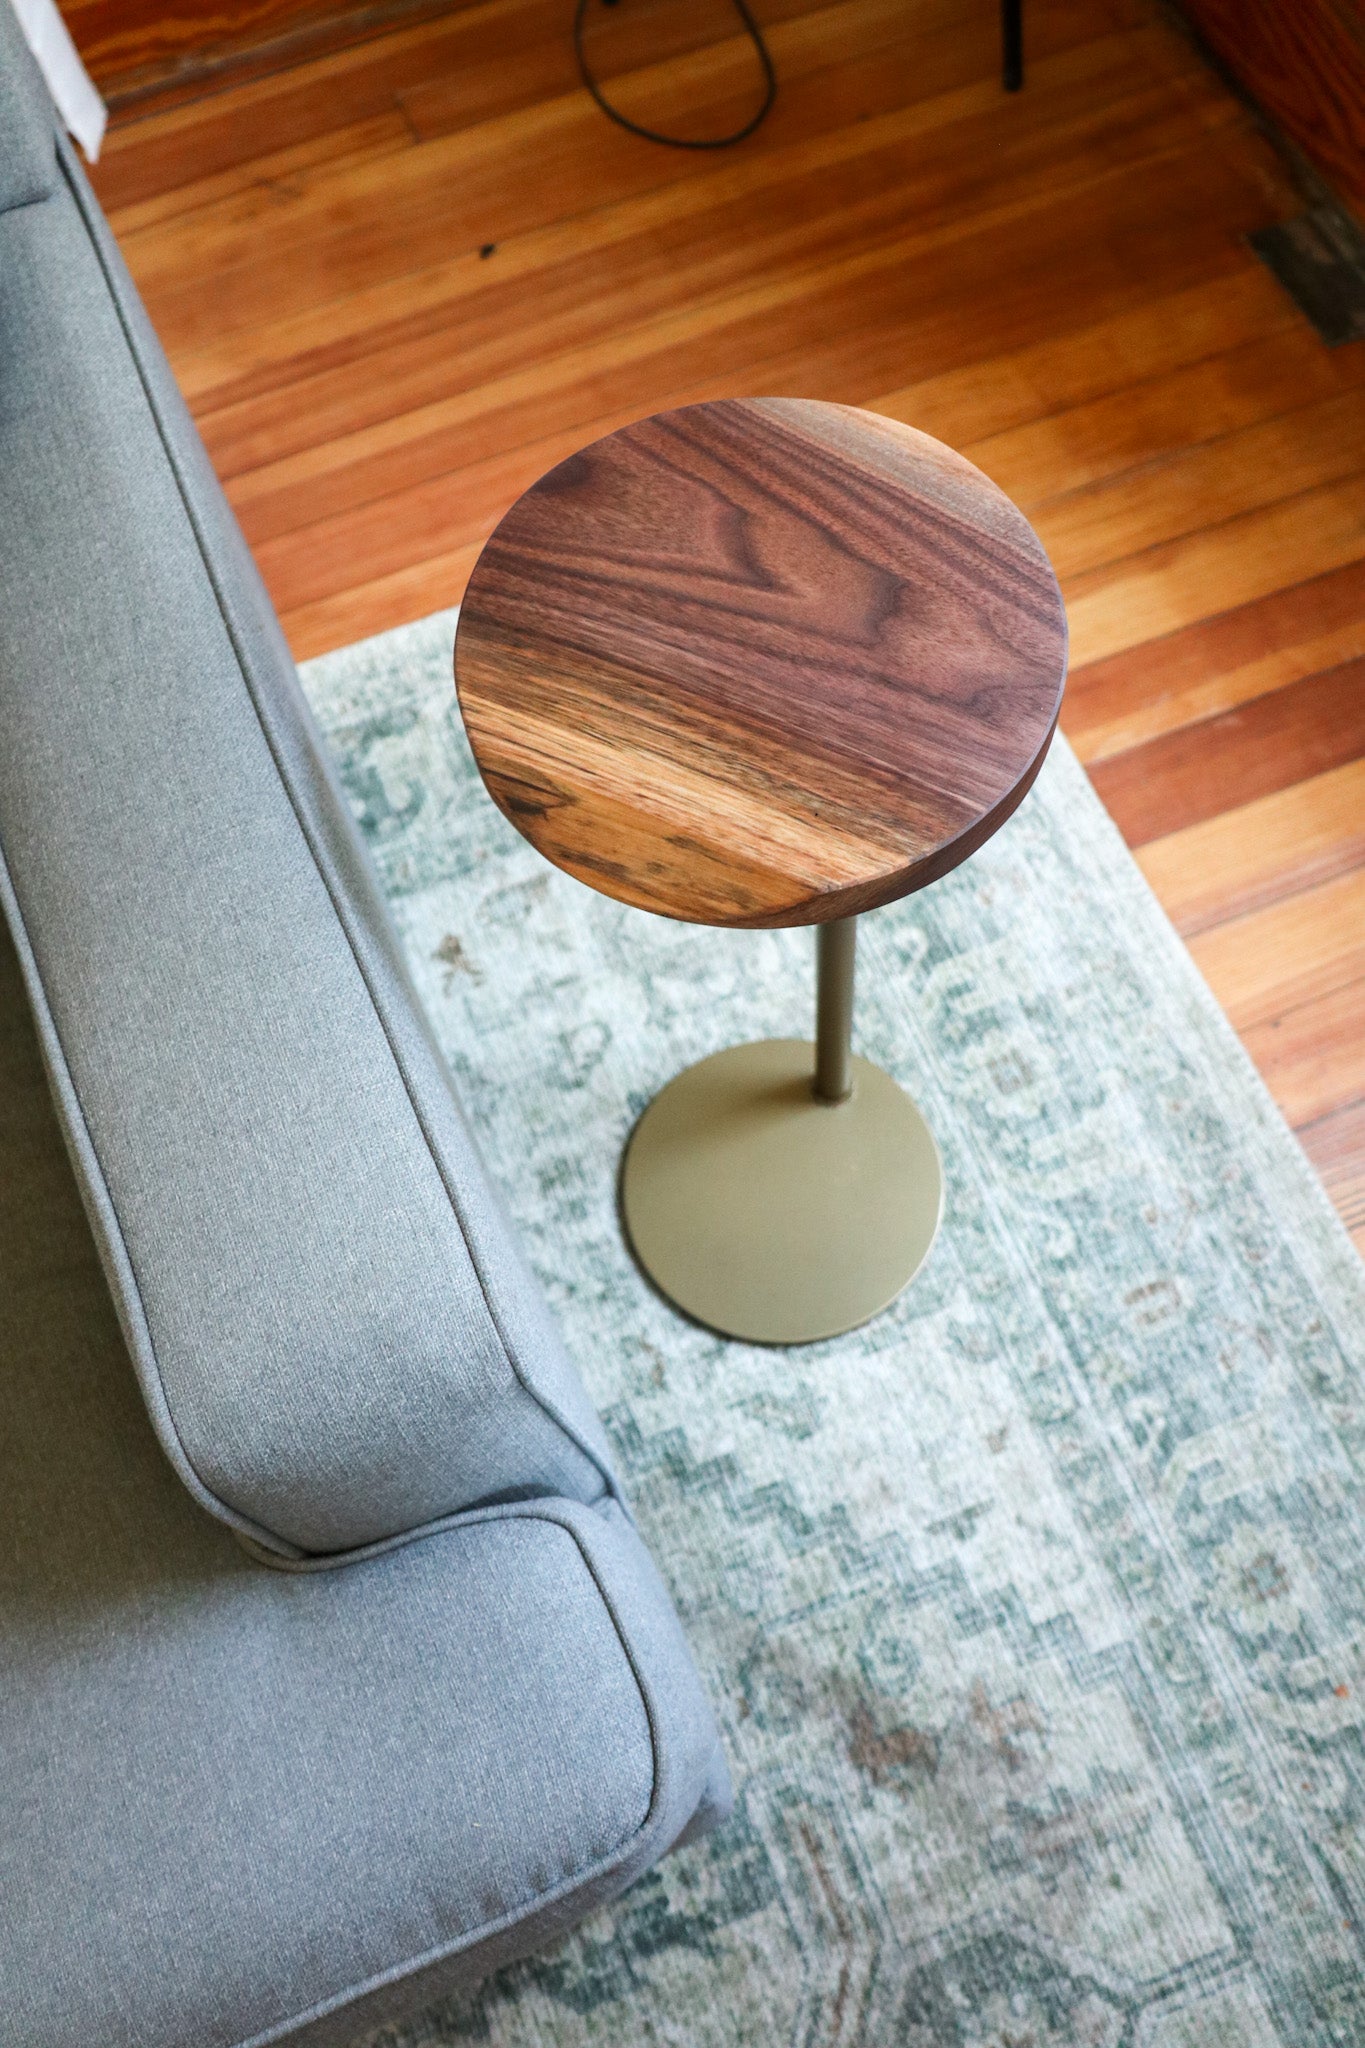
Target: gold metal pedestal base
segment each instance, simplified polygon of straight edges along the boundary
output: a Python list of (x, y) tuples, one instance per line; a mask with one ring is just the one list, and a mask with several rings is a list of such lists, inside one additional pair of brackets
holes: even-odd
[(802, 1040), (774, 1040), (727, 1049), (689, 1068), (667, 1085), (645, 1110), (628, 1143), (622, 1177), (622, 1205), (627, 1232), (640, 1263), (659, 1288), (688, 1315), (724, 1334), (759, 1342), (789, 1344), (829, 1337), (858, 1326), (890, 1304), (923, 1263), (938, 1230), (943, 1204), (942, 1167), (936, 1143), (917, 1107), (886, 1073), (861, 1058), (852, 1059), (852, 1095), (838, 1103), (820, 1101), (813, 1090), (814, 1048)]

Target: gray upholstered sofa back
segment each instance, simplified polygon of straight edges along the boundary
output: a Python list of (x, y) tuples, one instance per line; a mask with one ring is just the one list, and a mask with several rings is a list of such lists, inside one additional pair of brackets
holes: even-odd
[(198, 1500), (261, 1544), (282, 1554), (343, 1552), (479, 1503), (547, 1493), (589, 1502), (615, 1490), (602, 1435), (479, 1160), (409, 982), (364, 853), (313, 728), (270, 604), (81, 169), (53, 129), (45, 94), (5, 0), (0, 2), (0, 174), (14, 202), (0, 217), (0, 894), (15, 934), (68, 1142), (149, 1411), (168, 1455)]
[(8, 2), (0, 6), (0, 213), (37, 202), (51, 193), (56, 181), (55, 138), (45, 88)]

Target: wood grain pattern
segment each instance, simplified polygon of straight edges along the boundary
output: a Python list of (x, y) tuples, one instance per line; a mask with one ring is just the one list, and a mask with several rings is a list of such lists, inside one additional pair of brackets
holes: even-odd
[(558, 464), (508, 511), (476, 563), (461, 612), (454, 657), (462, 713), (479, 768), (497, 804), (548, 859), (607, 894), (666, 915), (717, 925), (768, 926), (824, 921), (875, 907), (947, 873), (997, 829), (1031, 787), (1055, 725), (1065, 670), (1065, 621), (1055, 577), (1027, 521), (984, 476), (937, 441), (855, 409), (796, 400), (732, 400), (686, 407), (633, 423)]
[[(1135, 468), (1152, 468), (1167, 477), (1170, 466), (1196, 449), (1216, 446), (1225, 465), (1231, 452), (1229, 440), (1277, 420), (1288, 426), (1309, 403), (1350, 393), (1352, 418), (1365, 370), (1360, 351), (1326, 352), (1281, 296), (1284, 321), (1239, 346), (1233, 343), (1187, 364), (1171, 363), (1166, 374), (966, 444), (961, 451), (991, 475), (1025, 510), (1066, 501), (1094, 504), (1086, 495), (1116, 477), (1132, 492)], [(1123, 530), (1112, 529), (1122, 546)]]
[[(1357, 1102), (1365, 1105), (1365, 1036), (1359, 1028), (1365, 1001), (1365, 979), (1346, 980), (1322, 994), (1277, 1012), (1246, 1030), (1246, 1045), (1294, 1126), (1303, 1131)], [(1359, 1163), (1365, 1172), (1365, 1155)]]
[(1244, 516), (1359, 474), (1365, 463), (1365, 408), (1356, 389), (1318, 404), (1290, 408), (1239, 431), (1216, 436), (1136, 471), (1131, 464), (1092, 486), (1031, 507), (1031, 514), (1061, 573), (1079, 582), (1087, 573)]
[(1051, 420), (1063, 421), (1079, 406), (1151, 384), (1159, 387), (1170, 374), (1285, 328), (1294, 318), (1279, 287), (1264, 269), (1238, 265), (1220, 274), (1209, 274), (1184, 289), (1167, 290), (1157, 299), (1141, 297), (1132, 305), (1081, 327), (1051, 333), (986, 358), (962, 362), (876, 398), (871, 408), (915, 424), (954, 445), (983, 444), (987, 439)]
[(1303, 491), (1254, 509), (1194, 525), (1173, 542), (1152, 545), (1101, 568), (1068, 576), (1067, 592), (1074, 658), (1083, 666), (1250, 604), (1285, 587), (1360, 561), (1365, 552), (1365, 493), (1359, 472), (1320, 489)]
[[(1182, 828), (1136, 849), (1138, 862), (1180, 932), (1186, 937), (1295, 895), (1365, 863), (1365, 758), (1358, 758), (1328, 773), (1279, 788), (1275, 792)], [(1160, 775), (1161, 763), (1151, 762), (1153, 775)]]
[[(666, 317), (611, 329), (611, 288), (598, 308), (607, 324), (590, 356), (572, 347), (557, 354), (551, 383), (531, 361), (512, 383), (498, 377), (476, 383), (467, 402), (456, 396), (435, 420), (399, 414), (381, 450), (333, 436), (291, 481), (292, 503), (271, 504), (262, 525), (256, 488), (281, 482), (278, 472), (233, 486), (247, 531), (290, 625), (307, 608), (309, 620), (328, 621), (328, 595), (351, 588), (359, 562), (375, 580), (412, 564), (412, 535), (420, 533), (431, 555), (449, 555), (482, 537), (508, 502), (561, 452), (642, 413), (660, 386), (683, 401), (725, 395), (747, 374), (754, 386), (834, 399), (851, 383), (879, 388), (911, 352), (927, 366), (958, 359), (969, 340), (955, 308), (960, 291), (990, 295), (992, 331), (1003, 343), (1028, 334), (1036, 322), (1038, 266), (1048, 262), (1054, 284), (1104, 308), (1131, 302), (1135, 290), (1128, 257), (1156, 190), (1182, 223), (1164, 252), (1168, 262), (1203, 269), (1219, 258), (1199, 229), (1207, 186), (1191, 188), (1188, 163), (1153, 169), (1140, 189), (1123, 173), (1105, 174), (1109, 215), (1124, 231), (1102, 247), (1066, 241), (1074, 195), (1054, 190), (969, 233), (948, 222), (811, 267), (795, 262), (772, 280), (733, 282)], [(365, 468), (347, 479), (348, 496), (333, 509), (330, 474), (358, 452)], [(559, 425), (554, 453), (526, 433), (529, 417)], [(450, 488), (450, 460), (459, 459), (459, 491)], [(789, 345), (774, 356), (775, 337)]]
[(1222, 62), (1340, 191), (1359, 207), (1365, 207), (1365, 13), (1358, 0), (1180, 0), (1180, 5)]
[(1365, 1252), (1365, 1100), (1361, 1100), (1320, 1119), (1301, 1133), (1305, 1149), (1318, 1170), (1348, 1229), (1353, 1232), (1358, 1248)]
[(1365, 867), (1360, 867), (1264, 909), (1213, 927), (1192, 940), (1190, 950), (1236, 1028), (1247, 1032), (1305, 1004), (1365, 980)]
[(1091, 765), (1092, 780), (1131, 846), (1138, 847), (1323, 774), (1365, 755), (1365, 658), (1358, 658)]
[(1340, 568), (1307, 578), (1106, 658), (1073, 669), (1068, 692), (1067, 734), (1084, 762), (1095, 763), (1346, 661), (1365, 656), (1365, 561), (1351, 558)]
[[(114, 120), (95, 179), (299, 654), (319, 652), (455, 602), (493, 525), (535, 478), (596, 436), (662, 408), (760, 390), (868, 406), (970, 452), (1058, 545), (1075, 660), (1062, 723), (1085, 761), (1103, 762), (1365, 656), (1365, 469), (1359, 456), (1365, 346), (1323, 349), (1243, 238), (1303, 205), (1279, 158), (1157, 0), (1029, 0), (1030, 72), (1022, 95), (999, 93), (997, 0), (757, 0), (778, 49), (783, 88), (771, 121), (740, 149), (689, 161), (611, 132), (577, 89), (562, 0), (468, 0), (294, 65), (221, 71), (197, 101)], [(1246, 1043), (1343, 1204), (1364, 1161), (1365, 972), (1352, 969), (1349, 878), (1362, 871), (1356, 762), (1233, 806), (1238, 791), (1217, 791), (1217, 813), (1140, 848), (1140, 861), (1232, 1004)], [(594, 57), (621, 97), (697, 123), (749, 81), (724, 0), (628, 0), (602, 13)], [(173, 0), (125, 0), (178, 38), (197, 34), (190, 8)], [(1167, 767), (1148, 753), (1143, 772), (1159, 789)], [(1304, 9), (1255, 7), (1296, 27)]]
[[(688, 153), (653, 151), (604, 121), (585, 95), (575, 91), (492, 122), (474, 122), (391, 157), (301, 177), (285, 195), (263, 184), (130, 240), (129, 248), (160, 331), (176, 346), (214, 341), (287, 313), (492, 245), (498, 251), (547, 225), (603, 209), (602, 231), (610, 241), (632, 226), (631, 216), (605, 210), (635, 204), (652, 214), (662, 188), (677, 187), (677, 211), (686, 217), (715, 189), (736, 182), (735, 164), (727, 161), (696, 183)], [(864, 236), (856, 212), (849, 225), (864, 263), (892, 228), (961, 230), (963, 195), (980, 185), (958, 148), (945, 141), (946, 166), (930, 156), (896, 201), (895, 170), (924, 157), (926, 118), (914, 94), (924, 75), (924, 52), (885, 44), (889, 0), (845, 0), (821, 11), (829, 36), (822, 46), (789, 50), (780, 25), (771, 38), (786, 81), (765, 134), (760, 189), (800, 159), (808, 178), (826, 153), (857, 163), (857, 175), (828, 179), (825, 207), (842, 186), (845, 208), (889, 190), (892, 211), (874, 215), (872, 235)], [(1091, 50), (1088, 64), (1042, 60), (1033, 67), (1029, 115), (999, 168), (1009, 181), (991, 194), (1012, 220), (1033, 215), (1040, 202), (1062, 207), (1068, 192), (1043, 142), (1048, 117), (1069, 106), (1073, 123), (1093, 133), (1121, 53)], [(1138, 251), (1147, 221), (1131, 173), (1189, 149), (1189, 115), (1149, 82), (1138, 91), (1130, 78), (1127, 97), (1141, 100), (1100, 175), (1126, 186)], [(947, 45), (937, 68), (947, 87), (963, 87), (965, 104), (945, 90), (938, 105), (942, 125), (969, 127), (978, 151), (999, 146), (998, 116), (984, 84), (971, 83), (971, 46)], [(1228, 204), (1229, 187), (1239, 187), (1249, 223), (1265, 213), (1240, 170), (1216, 159), (1183, 170), (1181, 210), (1193, 220), (1201, 204)], [(1131, 277), (1132, 243), (1119, 252), (1084, 244), (1077, 256)], [(850, 44), (867, 50), (833, 93), (828, 50)], [(1026, 189), (1014, 190), (1015, 155), (1035, 159)], [(883, 115), (892, 131), (850, 137), (849, 128)], [(508, 149), (520, 156), (520, 175), (508, 182)], [(699, 122), (711, 103), (703, 93), (694, 109)]]
[(220, 88), (225, 76), (245, 77), (267, 67), (322, 54), (381, 32), (397, 19), (443, 10), (450, 0), (331, 0), (178, 0), (64, 0), (63, 15), (92, 77), (112, 110), (120, 110)]

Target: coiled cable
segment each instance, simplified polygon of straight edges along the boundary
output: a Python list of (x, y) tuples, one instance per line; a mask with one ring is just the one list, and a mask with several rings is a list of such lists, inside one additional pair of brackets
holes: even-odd
[[(574, 48), (583, 84), (603, 113), (628, 132), (640, 138), (669, 147), (703, 151), (733, 146), (755, 132), (772, 107), (776, 94), (776, 77), (772, 59), (762, 32), (746, 0), (733, 0), (733, 4), (755, 48), (765, 79), (764, 98), (757, 112), (742, 126), (730, 134), (716, 138), (692, 139), (666, 135), (635, 122), (611, 105), (603, 93), (589, 66), (584, 48), (583, 31), (590, 0), (576, 0), (573, 33)], [(616, 5), (618, 0), (603, 0), (603, 5)]]

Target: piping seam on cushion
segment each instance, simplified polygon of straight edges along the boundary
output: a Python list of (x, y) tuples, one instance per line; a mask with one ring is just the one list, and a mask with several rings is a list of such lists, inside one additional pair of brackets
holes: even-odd
[[(295, 1551), (288, 1554), (268, 1548), (240, 1527), (232, 1531), (240, 1546), (255, 1563), (274, 1570), (305, 1575), (337, 1570), (364, 1563), (440, 1534), (481, 1521), (565, 1499), (563, 1495), (549, 1491), (517, 1500), (482, 1502), (343, 1550), (324, 1552)], [(636, 1533), (634, 1520), (616, 1494), (605, 1489), (591, 1501), (572, 1503), (588, 1512), (599, 1514), (608, 1503), (620, 1515), (627, 1528)]]

